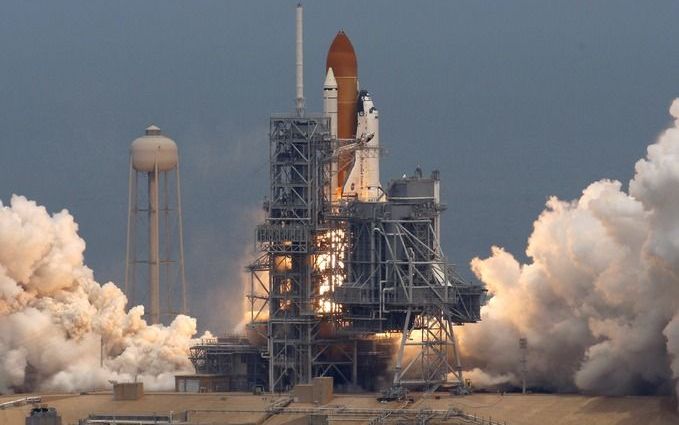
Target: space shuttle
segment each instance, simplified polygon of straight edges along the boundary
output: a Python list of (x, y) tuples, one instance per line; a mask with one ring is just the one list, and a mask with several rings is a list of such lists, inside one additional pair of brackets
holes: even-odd
[(344, 32), (340, 31), (332, 42), (328, 52), (326, 64), (326, 76), (323, 89), (323, 99), (324, 113), (330, 120), (330, 130), (332, 138), (338, 142), (331, 166), (330, 198), (334, 202), (344, 199), (357, 199), (363, 202), (381, 202), (386, 200), (379, 179), (379, 113), (368, 91), (358, 89), (357, 62), (355, 52), (349, 39)]

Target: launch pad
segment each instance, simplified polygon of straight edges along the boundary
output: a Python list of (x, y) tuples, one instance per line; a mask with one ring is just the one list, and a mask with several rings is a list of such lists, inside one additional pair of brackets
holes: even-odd
[[(404, 176), (383, 187), (379, 180), (379, 116), (369, 92), (358, 89), (357, 59), (346, 33), (339, 32), (328, 53), (322, 114), (308, 114), (304, 111), (302, 45), (302, 6), (297, 7), (297, 92), (295, 113), (271, 115), (270, 124), (270, 188), (264, 205), (266, 221), (257, 226), (255, 241), (260, 256), (246, 268), (250, 275), (248, 340), (261, 351), (260, 360), (267, 370), (265, 385), (270, 392), (286, 391), (298, 384), (309, 384), (314, 377), (333, 377), (337, 388), (377, 390), (392, 386), (397, 392), (406, 387), (427, 390), (448, 386), (463, 390), (464, 384), (453, 326), (479, 321), (484, 287), (463, 281), (445, 257), (440, 244), (440, 214), (445, 208), (440, 199), (440, 180), (438, 170), (425, 177), (419, 167), (413, 176)], [(218, 373), (210, 365), (194, 363), (198, 373)], [(261, 385), (261, 378), (251, 376), (245, 380), (252, 386)], [(379, 381), (391, 367), (394, 377)]]

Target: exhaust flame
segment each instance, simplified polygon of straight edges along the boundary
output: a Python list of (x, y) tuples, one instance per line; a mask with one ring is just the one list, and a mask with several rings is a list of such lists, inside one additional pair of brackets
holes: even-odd
[[(120, 289), (111, 282), (101, 285), (94, 280), (93, 272), (83, 264), (84, 241), (77, 234), (78, 226), (66, 209), (50, 217), (45, 208), (21, 196), (13, 195), (9, 206), (0, 205), (0, 392), (21, 391), (74, 391), (105, 387), (109, 380), (130, 381), (140, 377), (149, 389), (173, 388), (173, 375), (177, 372), (193, 372), (187, 356), (193, 336), (196, 332), (196, 320), (180, 314), (169, 326), (149, 325), (142, 319), (145, 310), (140, 305), (125, 311), (127, 299)], [(99, 366), (102, 343), (104, 356), (103, 367)]]
[[(491, 257), (484, 259), (475, 258), (471, 263), (474, 273), (486, 283), (492, 298), (482, 310), (482, 323), (461, 330), (461, 347), (468, 367), (483, 369), (484, 380), (495, 383), (503, 381), (519, 385), (520, 367), (519, 337), (527, 337), (528, 384), (533, 387), (561, 391), (577, 390), (610, 395), (631, 394), (670, 393), (673, 380), (679, 379), (679, 119), (647, 151), (646, 158), (638, 161), (627, 193), (618, 181), (602, 180), (588, 185), (579, 199), (568, 202), (552, 197), (535, 223), (526, 252), (532, 261), (521, 265), (509, 252), (494, 246)], [(679, 98), (669, 108), (672, 116), (679, 118)]]
[(330, 297), (335, 288), (341, 285), (344, 281), (346, 277), (344, 266), (346, 242), (345, 237), (345, 232), (339, 228), (335, 230), (330, 230), (317, 237), (316, 242), (316, 247), (319, 251), (328, 253), (319, 254), (314, 257), (314, 271), (320, 274), (319, 294), (321, 298), (316, 312), (325, 313), (333, 313), (338, 312), (340, 306), (330, 301)]

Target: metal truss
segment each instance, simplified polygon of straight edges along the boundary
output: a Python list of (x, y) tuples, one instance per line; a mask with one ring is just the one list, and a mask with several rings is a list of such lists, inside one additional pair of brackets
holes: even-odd
[[(458, 324), (472, 323), (480, 319), (480, 305), (484, 291), (481, 286), (467, 283), (456, 273), (443, 254), (439, 240), (439, 220), (441, 209), (432, 189), (432, 195), (403, 198), (390, 197), (386, 203), (350, 203), (342, 215), (349, 222), (350, 246), (346, 267), (347, 282), (334, 291), (335, 302), (342, 306), (342, 315), (345, 325), (342, 331), (348, 334), (401, 333), (393, 384), (397, 387), (407, 386), (433, 390), (442, 385), (463, 386), (463, 380), (453, 327)], [(423, 183), (438, 183), (434, 178)], [(421, 179), (412, 179), (418, 184), (423, 184)]]
[(273, 116), (270, 122), (270, 198), (265, 204), (267, 211), (266, 223), (258, 226), (256, 232), (257, 245), (263, 254), (248, 267), (251, 276), (249, 296), (251, 327), (267, 338), (267, 354), (269, 365), (269, 391), (287, 390), (298, 383), (309, 383), (312, 377), (330, 375), (343, 377), (348, 381), (355, 378), (355, 349), (346, 349), (344, 343), (336, 346), (326, 338), (332, 314), (331, 306), (326, 312), (328, 294), (335, 283), (338, 267), (336, 254), (339, 236), (331, 232), (322, 216), (329, 199), (328, 183), (330, 178), (327, 158), (331, 156), (332, 142), (329, 136), (329, 123), (326, 117)]
[(442, 207), (438, 198), (438, 174), (427, 180), (420, 176), (396, 181), (386, 192), (386, 202), (367, 203), (349, 199), (333, 199), (332, 185), (336, 172), (338, 140), (330, 140), (327, 117), (274, 116), (270, 122), (270, 198), (265, 203), (268, 218), (256, 230), (256, 241), (261, 254), (248, 268), (251, 275), (249, 296), (251, 328), (266, 338), (270, 392), (286, 390), (299, 383), (307, 383), (315, 376), (333, 376), (338, 384), (357, 384), (358, 346), (362, 338), (374, 338), (376, 333), (402, 333), (393, 385), (433, 389), (446, 384), (461, 385), (463, 381), (452, 325), (476, 322), (479, 318), (483, 287), (463, 282), (443, 255), (439, 240), (439, 220)]
[(452, 384), (459, 387), (463, 385), (462, 369), (457, 349), (452, 320), (445, 312), (435, 308), (427, 308), (426, 311), (419, 313), (412, 321), (412, 307), (407, 311), (398, 352), (393, 382), (393, 386), (414, 386), (434, 390), (443, 384)]

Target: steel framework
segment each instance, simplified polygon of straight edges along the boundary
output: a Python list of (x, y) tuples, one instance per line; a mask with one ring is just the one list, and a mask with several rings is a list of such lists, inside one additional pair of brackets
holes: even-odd
[(419, 169), (415, 176), (392, 181), (386, 192), (386, 202), (373, 203), (349, 202), (337, 218), (349, 222), (349, 253), (346, 263), (347, 280), (334, 291), (334, 301), (342, 307), (342, 332), (367, 334), (386, 332), (400, 332), (401, 336), (396, 358), (393, 385), (434, 389), (443, 384), (464, 385), (457, 350), (453, 325), (474, 322), (480, 319), (480, 307), (484, 291), (481, 286), (465, 282), (447, 261), (440, 246), (440, 214), (444, 209), (439, 198), (439, 182), (438, 171), (428, 178), (423, 178)]
[(256, 243), (262, 254), (248, 268), (251, 273), (250, 303), (251, 327), (266, 338), (270, 391), (285, 390), (298, 383), (307, 383), (315, 376), (333, 376), (341, 383), (358, 383), (358, 347), (361, 341), (380, 333), (401, 333), (392, 385), (434, 389), (444, 384), (463, 385), (453, 325), (478, 321), (484, 288), (460, 278), (443, 254), (440, 243), (440, 214), (445, 208), (440, 201), (438, 171), (425, 179), (419, 170), (415, 176), (392, 181), (385, 193), (386, 202), (360, 202), (354, 199), (329, 200), (328, 186), (336, 157), (336, 141), (329, 138), (327, 117), (273, 116), (270, 123), (270, 199), (265, 202), (267, 221), (256, 228)]
[(250, 344), (246, 337), (240, 336), (232, 336), (217, 338), (203, 338), (190, 348), (189, 359), (192, 363), (198, 375), (210, 375), (220, 378), (225, 377), (229, 378), (217, 383), (223, 388), (220, 390), (239, 391), (251, 391), (259, 386), (263, 386), (266, 381), (265, 368), (260, 359), (261, 354), (260, 349)]
[[(267, 214), (266, 222), (256, 228), (256, 243), (262, 254), (249, 268), (251, 275), (251, 321), (266, 325), (267, 353), (269, 365), (269, 391), (284, 390), (298, 383), (308, 383), (313, 376), (324, 376), (331, 373), (340, 375), (348, 381), (356, 375), (345, 371), (354, 369), (355, 350), (327, 341), (324, 335), (323, 316), (320, 312), (324, 302), (324, 283), (334, 267), (329, 261), (337, 242), (327, 238), (328, 227), (322, 217), (326, 201), (327, 161), (332, 149), (329, 131), (329, 120), (325, 116), (272, 116), (270, 124), (270, 199), (264, 203)], [(339, 358), (330, 354), (343, 353)]]

